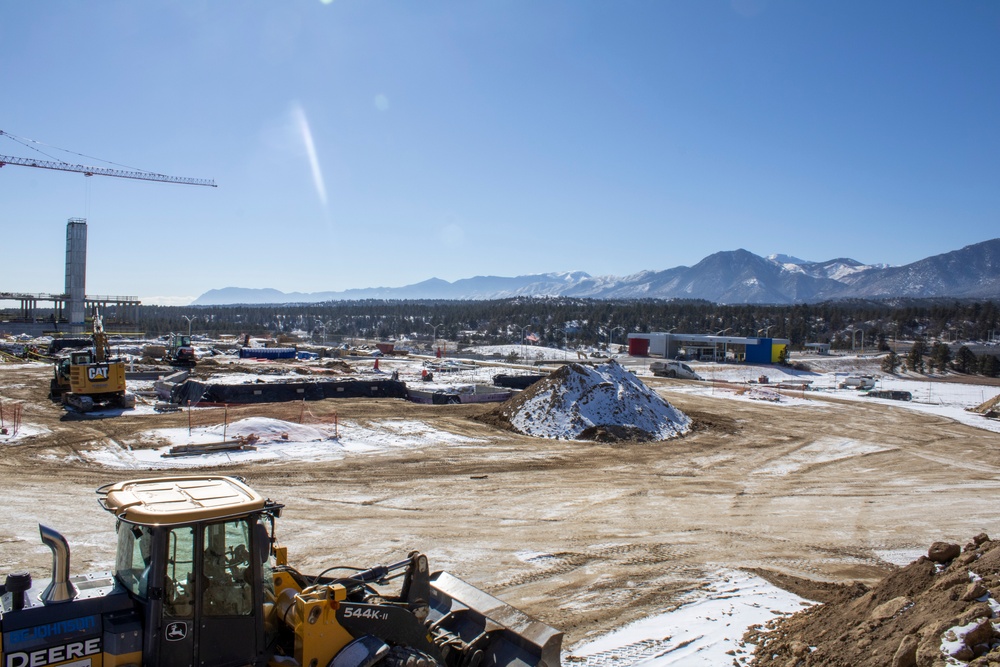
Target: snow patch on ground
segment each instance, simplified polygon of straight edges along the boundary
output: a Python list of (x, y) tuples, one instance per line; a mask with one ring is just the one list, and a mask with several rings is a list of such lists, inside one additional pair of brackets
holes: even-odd
[(897, 550), (875, 550), (874, 555), (881, 560), (888, 563), (902, 567), (905, 567), (922, 556), (926, 556), (928, 551), (919, 549), (899, 549)]
[[(354, 422), (343, 422), (337, 427), (330, 425), (303, 425), (270, 418), (252, 417), (225, 426), (221, 424), (208, 427), (154, 429), (141, 434), (136, 446), (151, 442), (165, 442), (169, 444), (153, 448), (136, 448), (131, 444), (108, 441), (99, 449), (83, 453), (87, 460), (104, 466), (128, 469), (167, 469), (213, 467), (255, 461), (279, 461), (283, 460), (314, 461), (337, 459), (353, 454), (369, 454), (396, 449), (417, 448), (434, 445), (461, 446), (478, 440), (435, 429), (423, 422), (408, 420), (392, 420), (362, 425)], [(197, 445), (246, 438), (253, 435), (258, 439), (252, 444), (256, 449), (224, 451), (177, 457), (167, 456), (171, 448), (178, 445)]]
[[(680, 383), (657, 387), (661, 393), (676, 392), (734, 400), (753, 400), (753, 391), (720, 384), (722, 382), (753, 387), (762, 374), (768, 377), (769, 385), (756, 385), (757, 389), (775, 391), (773, 385), (782, 381), (795, 382), (809, 381), (808, 390), (782, 390), (780, 400), (759, 402), (779, 406), (822, 406), (820, 402), (813, 399), (823, 396), (835, 397), (840, 400), (869, 402), (941, 416), (972, 427), (1000, 433), (1000, 421), (989, 419), (968, 410), (1000, 394), (1000, 387), (956, 382), (930, 382), (923, 376), (891, 375), (880, 372), (879, 358), (863, 357), (834, 357), (826, 359), (807, 361), (814, 371), (802, 371), (775, 365), (761, 366), (726, 364), (691, 364), (708, 383)], [(875, 377), (877, 390), (909, 391), (914, 400), (902, 401), (869, 397), (854, 389), (840, 389), (839, 385), (848, 375), (864, 373)]]
[(772, 585), (761, 578), (742, 572), (723, 571), (716, 574), (712, 583), (703, 590), (690, 594), (676, 610), (636, 622), (597, 639), (579, 644), (569, 650), (566, 662), (591, 667), (606, 667), (641, 664), (645, 667), (665, 667), (674, 665), (715, 667), (733, 664), (737, 658), (746, 658), (753, 655), (754, 645), (742, 643), (742, 636), (751, 625), (762, 624), (777, 616), (796, 612), (812, 603)]
[(830, 438), (823, 438), (786, 454), (779, 460), (774, 461), (764, 467), (754, 470), (752, 474), (767, 475), (787, 475), (810, 466), (891, 450), (891, 448), (870, 443), (860, 442), (852, 440), (841, 440)]
[(0, 444), (16, 444), (22, 441), (27, 440), (36, 436), (50, 433), (50, 430), (41, 426), (29, 423), (21, 423), (18, 428), (17, 433), (13, 433), (13, 427), (8, 422), (3, 425), (7, 430), (7, 434), (0, 434)]

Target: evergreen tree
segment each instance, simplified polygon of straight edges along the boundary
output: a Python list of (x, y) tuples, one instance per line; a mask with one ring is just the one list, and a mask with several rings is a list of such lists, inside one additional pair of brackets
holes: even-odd
[(964, 345), (961, 346), (956, 354), (953, 366), (955, 370), (961, 373), (976, 373), (979, 369), (979, 362), (975, 354)]
[(978, 365), (980, 374), (989, 377), (997, 377), (1000, 373), (1000, 360), (997, 356), (987, 353), (980, 356)]
[(896, 374), (897, 371), (901, 363), (900, 357), (894, 351), (890, 350), (886, 356), (882, 359), (881, 366), (882, 370), (887, 373)]
[(914, 342), (907, 356), (906, 366), (911, 371), (923, 374), (925, 370), (924, 356), (926, 352), (926, 346), (922, 339), (918, 338)]
[(942, 342), (935, 342), (932, 349), (930, 365), (932, 369), (936, 367), (939, 372), (946, 372), (948, 368), (948, 364), (951, 359), (950, 347)]

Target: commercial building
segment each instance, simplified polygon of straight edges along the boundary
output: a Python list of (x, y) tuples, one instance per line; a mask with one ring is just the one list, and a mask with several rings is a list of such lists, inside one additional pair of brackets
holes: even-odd
[(718, 361), (731, 360), (750, 363), (774, 363), (780, 360), (782, 354), (791, 341), (787, 339), (708, 335), (665, 332), (656, 332), (645, 334), (632, 333), (628, 335), (628, 350), (630, 356), (658, 356), (670, 359), (681, 357), (698, 361)]

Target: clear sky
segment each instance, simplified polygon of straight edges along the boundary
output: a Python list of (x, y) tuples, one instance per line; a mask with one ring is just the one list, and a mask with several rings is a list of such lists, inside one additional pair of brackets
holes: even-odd
[[(106, 1), (6, 2), (0, 12), (0, 130), (50, 145), (39, 147), (55, 158), (109, 167), (93, 158), (169, 175), (213, 178), (217, 189), (99, 177), (15, 166), (0, 168), (0, 291), (63, 292), (66, 219), (85, 216), (89, 223), (87, 294), (136, 295), (150, 303), (184, 303), (210, 289), (233, 286), (308, 292), (409, 284), (427, 279), (582, 270), (597, 276), (693, 264), (713, 252), (743, 248), (764, 256), (778, 251), (814, 261), (840, 257), (899, 265), (1000, 235), (1000, 1), (752, 0), (498, 0)], [(0, 137), (0, 154), (45, 158), (31, 149)]]

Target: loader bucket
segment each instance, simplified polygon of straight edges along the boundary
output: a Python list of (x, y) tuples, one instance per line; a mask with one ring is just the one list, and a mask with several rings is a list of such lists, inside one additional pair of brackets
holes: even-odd
[(436, 572), (431, 575), (431, 598), (428, 620), (432, 626), (446, 630), (482, 652), (482, 661), (479, 667), (560, 667), (562, 633), (477, 588), (446, 572)]

